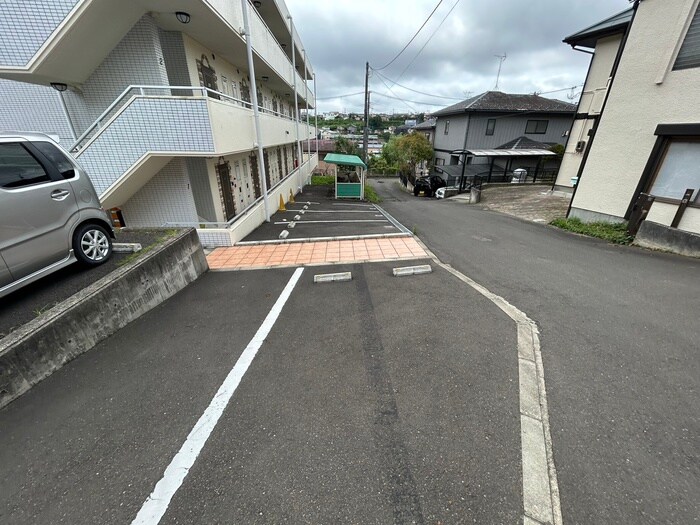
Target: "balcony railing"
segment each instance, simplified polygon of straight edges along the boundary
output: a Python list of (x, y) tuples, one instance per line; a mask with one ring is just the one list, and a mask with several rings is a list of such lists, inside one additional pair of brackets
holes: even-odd
[[(248, 109), (252, 111), (252, 103), (235, 97), (200, 86), (166, 86), (130, 85), (120, 95), (81, 135), (71, 147), (70, 151), (75, 154), (79, 153), (87, 144), (102, 131), (114, 117), (136, 97), (158, 97), (191, 98), (205, 99), (210, 98)], [(258, 105), (262, 113), (273, 115), (277, 117), (293, 121), (292, 116)]]

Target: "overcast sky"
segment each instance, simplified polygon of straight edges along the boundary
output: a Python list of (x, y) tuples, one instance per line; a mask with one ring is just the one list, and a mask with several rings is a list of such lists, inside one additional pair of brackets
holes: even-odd
[[(386, 68), (370, 74), (371, 112), (433, 111), (495, 87), (499, 61), (495, 55), (507, 55), (500, 74), (499, 90), (511, 93), (546, 92), (583, 84), (591, 56), (573, 50), (562, 42), (563, 38), (629, 7), (627, 0), (443, 0), (421, 32), (399, 58)], [(341, 98), (329, 98), (364, 91), (365, 61), (377, 70), (389, 63), (411, 38), (440, 0), (285, 0), (316, 73), (319, 112), (336, 111), (363, 112), (363, 94)], [(570, 90), (542, 95), (576, 101)], [(392, 84), (387, 78), (407, 87), (430, 95), (422, 95)], [(381, 94), (399, 98), (403, 100), (387, 98)]]

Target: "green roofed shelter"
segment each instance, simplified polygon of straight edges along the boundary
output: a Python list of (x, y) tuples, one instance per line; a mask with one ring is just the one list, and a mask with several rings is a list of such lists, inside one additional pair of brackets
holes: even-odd
[(352, 155), (333, 153), (329, 153), (324, 160), (326, 163), (334, 165), (335, 187), (335, 198), (356, 198), (364, 201), (365, 172), (367, 167), (361, 159), (356, 155)]

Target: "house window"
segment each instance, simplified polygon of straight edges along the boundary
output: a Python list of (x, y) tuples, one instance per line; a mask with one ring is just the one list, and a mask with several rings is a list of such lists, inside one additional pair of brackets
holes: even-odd
[(526, 126), (525, 134), (546, 134), (548, 125), (548, 120), (528, 120)]
[(487, 121), (486, 134), (488, 136), (490, 136), (494, 134), (495, 127), (496, 123), (496, 119), (488, 119)]
[(450, 122), (448, 119), (445, 123), (444, 132), (444, 133), (446, 136), (449, 132), (449, 128)]
[(700, 67), (700, 8), (698, 8), (695, 13), (680, 49), (672, 70), (679, 70)]
[(698, 188), (700, 188), (700, 172), (697, 168), (700, 164), (700, 138), (685, 138), (679, 139), (671, 139), (666, 149), (650, 191), (653, 196), (677, 200), (681, 200), (686, 190), (691, 188), (695, 190), (691, 199), (692, 203), (698, 199)]
[(436, 158), (435, 161), (435, 165), (437, 166), (441, 166), (445, 164), (445, 159), (443, 158)]

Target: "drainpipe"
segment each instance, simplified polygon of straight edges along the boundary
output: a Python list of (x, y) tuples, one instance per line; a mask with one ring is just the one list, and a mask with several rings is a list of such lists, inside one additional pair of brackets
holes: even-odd
[(315, 140), (316, 148), (317, 162), (318, 160), (319, 151), (318, 134), (318, 115), (317, 113), (316, 82), (315, 72), (313, 75), (314, 95), (314, 100), (315, 122)]
[(304, 49), (304, 79), (306, 115), (306, 123), (307, 145), (307, 153), (309, 157), (309, 161), (310, 163), (311, 150), (310, 145), (309, 122), (309, 116), (308, 87), (308, 83), (307, 70), (308, 72), (307, 63), (307, 57)]
[(63, 93), (57, 90), (57, 94), (60, 101), (63, 112), (69, 126), (70, 130), (72, 134), (73, 143), (76, 143), (77, 137), (73, 123), (69, 113), (67, 107), (65, 100), (63, 97)]
[(298, 100), (296, 74), (296, 56), (293, 20), (291, 16), (288, 16), (290, 27), (292, 58), (292, 65), (293, 85), (295, 109), (295, 118), (296, 140), (298, 160), (299, 165), (298, 166), (299, 192), (302, 193), (301, 174), (302, 155), (299, 130), (299, 117)]
[(258, 164), (260, 169), (265, 218), (266, 222), (270, 222), (270, 214), (267, 191), (268, 193), (266, 178), (267, 177), (262, 144), (262, 137), (257, 96), (257, 90), (252, 49), (251, 35), (250, 31), (248, 9), (248, 0), (241, 0), (244, 23), (244, 32), (246, 41), (247, 57), (251, 83), (251, 92), (254, 117), (254, 124), (256, 136), (256, 143), (258, 160)]
[(598, 128), (608, 101), (625, 46), (636, 16), (639, 4), (641, 0), (634, 0), (633, 10), (633, 14), (625, 32), (616, 56), (612, 69), (610, 79), (605, 97), (599, 114), (595, 121), (590, 133), (590, 138), (577, 173), (577, 181), (572, 194), (567, 211), (566, 217), (569, 217), (576, 194), (581, 182), (581, 178), (590, 152), (597, 133)]

